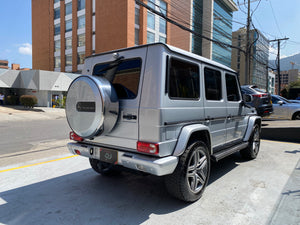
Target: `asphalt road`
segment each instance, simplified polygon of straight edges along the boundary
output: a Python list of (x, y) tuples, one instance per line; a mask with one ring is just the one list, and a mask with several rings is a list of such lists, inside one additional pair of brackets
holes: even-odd
[(249, 161), (242, 160), (239, 154), (235, 154), (213, 165), (209, 183), (201, 199), (195, 203), (187, 204), (170, 197), (164, 186), (162, 177), (136, 175), (125, 172), (118, 176), (112, 177), (104, 177), (97, 174), (91, 169), (87, 158), (82, 157), (62, 158), (71, 154), (67, 154), (40, 160), (35, 164), (31, 162), (24, 162), (19, 165), (9, 166), (0, 169), (0, 224), (75, 224), (126, 224), (131, 225), (146, 224), (169, 225), (181, 224), (201, 225), (220, 224), (225, 225), (270, 224), (275, 225), (290, 224), (295, 225), (300, 223), (300, 204), (299, 191), (300, 166), (299, 159), (300, 145), (296, 144), (268, 141), (262, 141), (260, 152), (257, 159)]
[(66, 118), (61, 118), (57, 119), (38, 120), (16, 121), (0, 121), (0, 155), (20, 152), (30, 150), (38, 144), (46, 141), (48, 142), (61, 140), (68, 139), (70, 129), (67, 123)]

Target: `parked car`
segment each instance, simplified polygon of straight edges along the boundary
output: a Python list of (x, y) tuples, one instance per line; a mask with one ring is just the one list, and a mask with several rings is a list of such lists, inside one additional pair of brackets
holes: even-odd
[(280, 96), (276, 95), (271, 95), (273, 106), (273, 110), (274, 108), (273, 114), (270, 115), (266, 118), (275, 119), (283, 119), (300, 120), (300, 104), (290, 102), (290, 101)]
[(178, 199), (189, 202), (195, 201), (200, 198), (209, 180), (211, 160), (217, 161), (236, 152), (240, 152), (245, 159), (255, 159), (259, 151), (260, 141), (261, 117), (257, 116), (254, 109), (247, 104), (247, 97), (243, 101), (237, 75), (232, 69), (221, 64), (180, 49), (160, 43), (156, 43), (94, 55), (86, 58), (83, 73), (87, 75), (78, 76), (71, 84), (68, 91), (66, 103), (66, 116), (71, 129), (70, 138), (73, 142), (69, 143), (68, 147), (71, 153), (88, 157), (92, 168), (102, 175), (110, 175), (121, 170), (129, 169), (143, 173), (164, 177), (167, 190)]
[(273, 111), (273, 109), (271, 99), (271, 95), (259, 89), (257, 86), (253, 85), (242, 85), (241, 88), (242, 94), (247, 94), (252, 96), (252, 100), (250, 104), (253, 107), (255, 107), (257, 114), (258, 115), (262, 117), (270, 115)]
[(292, 103), (300, 104), (300, 100), (287, 100)]

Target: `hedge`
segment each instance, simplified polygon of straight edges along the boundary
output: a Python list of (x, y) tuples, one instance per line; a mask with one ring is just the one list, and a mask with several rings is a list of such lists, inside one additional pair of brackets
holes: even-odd
[(5, 100), (5, 103), (9, 105), (16, 105), (17, 103), (18, 97), (14, 95), (9, 95), (11, 96), (7, 96)]
[(36, 105), (38, 101), (36, 97), (37, 96), (29, 95), (22, 95), (20, 98), (20, 103), (25, 107), (33, 108), (34, 106), (35, 105)]

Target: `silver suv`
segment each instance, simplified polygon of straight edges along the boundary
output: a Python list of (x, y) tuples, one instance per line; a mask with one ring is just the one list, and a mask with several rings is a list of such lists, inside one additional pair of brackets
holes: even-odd
[[(118, 50), (88, 57), (85, 62), (84, 74), (73, 81), (69, 88), (66, 103), (66, 114), (69, 125), (72, 130), (70, 137), (74, 142), (68, 144), (69, 150), (74, 154), (88, 157), (92, 168), (97, 172), (103, 175), (109, 175), (118, 172), (123, 169), (129, 169), (159, 176), (164, 176), (167, 189), (174, 196), (182, 200), (191, 202), (200, 198), (208, 182), (211, 164), (211, 160), (217, 161), (240, 150), (241, 155), (247, 159), (255, 159), (259, 151), (261, 118), (255, 114), (255, 109), (249, 107), (242, 97), (239, 83), (235, 72), (229, 68), (207, 59), (171, 46), (158, 43)], [(247, 102), (251, 100), (248, 95)]]

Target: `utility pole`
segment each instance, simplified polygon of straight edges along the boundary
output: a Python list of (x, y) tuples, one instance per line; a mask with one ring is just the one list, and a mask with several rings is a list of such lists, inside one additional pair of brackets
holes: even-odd
[(271, 40), (268, 42), (273, 42), (277, 41), (278, 47), (277, 62), (277, 68), (278, 84), (278, 95), (280, 95), (281, 85), (280, 69), (280, 41), (288, 40), (290, 38), (283, 38), (281, 39), (277, 39)]
[(250, 45), (250, 36), (249, 38), (250, 32), (250, 25), (251, 21), (250, 12), (250, 5), (251, 1), (249, 0), (248, 1), (248, 7), (247, 20), (246, 37), (246, 43), (245, 60), (245, 84), (249, 84), (250, 80), (250, 56), (251, 52)]

